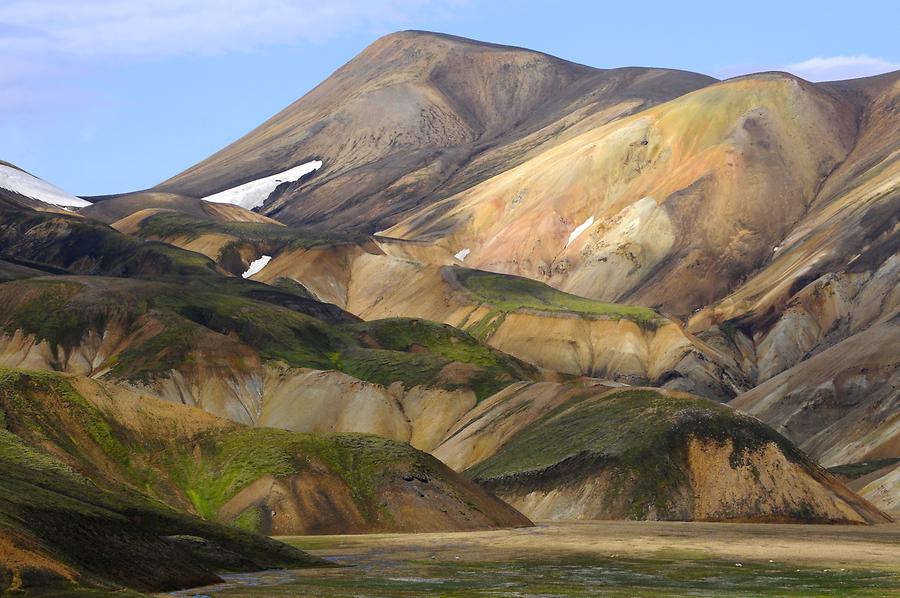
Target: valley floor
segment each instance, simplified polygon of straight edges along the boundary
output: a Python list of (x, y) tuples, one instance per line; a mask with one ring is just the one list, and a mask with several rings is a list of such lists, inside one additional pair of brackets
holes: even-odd
[(173, 594), (177, 596), (380, 596), (657, 596), (680, 595), (711, 596), (900, 596), (900, 524), (868, 526), (786, 525), (659, 522), (592, 521), (588, 522), (543, 522), (532, 528), (484, 532), (288, 537), (281, 540), (349, 567), (333, 570), (277, 571), (231, 576), (225, 585)]

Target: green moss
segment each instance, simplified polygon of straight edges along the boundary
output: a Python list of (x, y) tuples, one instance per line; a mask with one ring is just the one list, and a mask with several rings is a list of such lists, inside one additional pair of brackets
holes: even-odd
[(843, 476), (850, 479), (855, 479), (889, 466), (900, 462), (900, 457), (888, 457), (888, 458), (845, 464), (828, 468), (828, 471), (833, 474)]
[(128, 468), (130, 450), (117, 439), (109, 425), (96, 408), (77, 392), (64, 376), (55, 373), (40, 371), (24, 372), (20, 370), (0, 369), (0, 405), (8, 405), (9, 417), (14, 417), (17, 424), (33, 431), (50, 432), (51, 438), (74, 454), (81, 453), (85, 447), (79, 446), (77, 439), (70, 434), (63, 434), (67, 424), (58, 418), (52, 409), (47, 409), (43, 400), (37, 399), (38, 394), (49, 395), (62, 404), (63, 412), (77, 423), (79, 428), (84, 430), (89, 438), (112, 460)]
[(183, 237), (192, 240), (206, 234), (220, 234), (233, 237), (242, 242), (266, 243), (279, 245), (284, 249), (302, 249), (357, 241), (363, 238), (337, 232), (328, 234), (266, 223), (221, 221), (200, 219), (186, 214), (174, 212), (164, 212), (153, 215), (141, 222), (140, 229), (140, 236), (164, 239), (172, 239)]
[[(136, 491), (137, 484), (129, 486), (133, 455), (145, 453), (144, 439), (137, 439), (117, 427), (70, 385), (67, 378), (56, 373), (0, 370), (0, 409), (4, 423), (0, 433), (0, 534), (35, 547), (83, 575), (86, 581), (103, 585), (107, 580), (148, 591), (215, 581), (210, 569), (248, 570), (309, 564), (311, 558), (272, 541), (182, 515)], [(205, 539), (213, 547), (202, 553), (188, 553), (174, 547), (166, 538), (178, 535), (189, 535)], [(38, 575), (37, 584), (46, 578)]]
[(213, 276), (217, 273), (215, 264), (205, 256), (158, 242), (146, 242), (121, 233), (104, 224), (84, 218), (50, 213), (0, 209), (5, 227), (0, 232), (0, 251), (16, 258), (84, 273), (131, 277)]
[(28, 281), (20, 284), (23, 293), (33, 289), (36, 296), (31, 300), (15, 307), (9, 316), (5, 328), (6, 334), (12, 334), (17, 330), (21, 330), (26, 334), (35, 336), (38, 341), (45, 341), (50, 344), (55, 354), (60, 347), (67, 349), (77, 345), (93, 324), (99, 324), (84, 308), (70, 305), (69, 301), (80, 290), (80, 285), (68, 283), (59, 283), (40, 281)]
[(581, 393), (537, 422), (514, 435), (496, 454), (468, 470), (465, 474), (482, 481), (528, 477), (577, 476), (582, 472), (604, 467), (618, 477), (620, 487), (632, 491), (632, 517), (641, 518), (652, 509), (662, 515), (668, 513), (677, 490), (686, 480), (681, 456), (690, 437), (723, 445), (731, 441), (730, 465), (735, 468), (745, 465), (748, 455), (773, 442), (791, 459), (805, 463), (805, 457), (785, 439), (769, 428), (724, 406), (704, 399), (668, 397), (654, 390), (626, 389), (593, 396), (590, 392)]
[[(557, 290), (545, 284), (526, 278), (457, 267), (453, 267), (452, 272), (457, 281), (480, 301), (490, 306), (495, 310), (508, 313), (520, 309), (530, 309), (554, 312), (568, 312), (587, 317), (595, 317), (613, 319), (628, 319), (645, 328), (654, 329), (664, 320), (659, 314), (647, 308), (609, 303), (584, 298)], [(491, 323), (497, 318), (487, 320), (487, 316), (474, 327), (481, 327), (478, 337), (483, 338), (489, 337)]]
[(284, 479), (323, 466), (345, 483), (362, 513), (374, 521), (387, 516), (380, 508), (377, 487), (383, 477), (399, 469), (429, 474), (432, 467), (427, 457), (407, 445), (377, 437), (348, 434), (325, 435), (305, 434), (272, 429), (242, 429), (208, 434), (197, 441), (201, 457), (197, 460), (192, 452), (177, 453), (167, 464), (173, 478), (189, 497), (198, 513), (205, 518), (215, 519), (222, 506), (250, 484), (267, 475)]
[[(225, 335), (256, 351), (263, 361), (281, 362), (289, 366), (324, 370), (338, 369), (358, 378), (387, 386), (399, 381), (407, 388), (418, 386), (473, 390), (480, 401), (516, 381), (537, 378), (535, 368), (488, 347), (469, 334), (445, 325), (414, 319), (397, 318), (365, 323), (358, 322), (338, 309), (263, 285), (232, 280), (185, 279), (179, 285), (119, 279), (66, 278), (63, 282), (19, 281), (0, 285), (0, 294), (24, 299), (13, 312), (6, 326), (8, 333), (19, 329), (66, 348), (78, 345), (91, 329), (102, 335), (109, 321), (125, 327), (121, 332), (134, 338), (122, 352), (112, 355), (104, 364), (111, 378), (149, 384), (189, 365), (215, 341), (212, 333)], [(158, 330), (154, 336), (146, 336), (149, 330)], [(464, 365), (447, 369), (453, 363)]]
[(261, 516), (259, 508), (255, 505), (252, 505), (240, 513), (231, 523), (232, 526), (242, 530), (255, 533), (259, 531), (261, 523)]
[(126, 379), (134, 382), (149, 383), (190, 362), (197, 327), (177, 318), (167, 317), (163, 314), (160, 318), (167, 323), (165, 328), (158, 334), (138, 344), (131, 345), (119, 354), (111, 358), (105, 365), (110, 368), (110, 375), (115, 378)]
[(341, 368), (351, 375), (373, 381), (402, 380), (409, 387), (417, 384), (433, 385), (441, 370), (453, 361), (474, 366), (469, 378), (455, 382), (447, 380), (436, 383), (447, 389), (472, 388), (478, 400), (484, 399), (516, 381), (531, 379), (537, 375), (533, 367), (491, 348), (471, 335), (448, 325), (423, 320), (403, 318), (391, 318), (347, 326), (364, 342), (374, 342), (386, 351), (356, 350), (342, 357)]

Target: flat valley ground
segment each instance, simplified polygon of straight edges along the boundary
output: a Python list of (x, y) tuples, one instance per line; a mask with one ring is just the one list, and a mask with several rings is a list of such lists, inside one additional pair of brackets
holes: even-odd
[(539, 522), (536, 527), (482, 532), (284, 537), (279, 539), (346, 567), (294, 571), (274, 571), (228, 576), (224, 585), (175, 593), (174, 596), (358, 596), (375, 597), (416, 596), (848, 596), (900, 596), (900, 524), (859, 526), (672, 522), (585, 521), (581, 522)]

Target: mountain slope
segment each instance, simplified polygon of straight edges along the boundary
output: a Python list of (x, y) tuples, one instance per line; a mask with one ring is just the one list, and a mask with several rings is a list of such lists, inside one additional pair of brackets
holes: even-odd
[(167, 400), (201, 406), (209, 412), (244, 423), (256, 423), (266, 400), (311, 370), (339, 370), (357, 378), (388, 386), (399, 383), (398, 392), (419, 388), (457, 391), (477, 401), (515, 381), (539, 377), (538, 370), (489, 347), (453, 327), (409, 320), (357, 323), (355, 318), (334, 307), (256, 283), (241, 281), (183, 280), (178, 283), (96, 277), (54, 276), (13, 281), (0, 285), (0, 294), (5, 302), (0, 341), (0, 363), (14, 367), (49, 369), (120, 381)]
[(529, 151), (587, 120), (601, 122), (709, 84), (713, 79), (697, 74), (657, 69), (621, 69), (605, 71), (574, 64), (532, 51), (423, 32), (402, 32), (381, 38), (305, 96), (237, 142), (181, 174), (159, 185), (157, 190), (202, 197), (317, 159), (324, 163), (313, 175), (275, 191), (261, 211), (286, 223), (315, 225), (323, 229), (359, 229), (371, 232), (387, 226), (397, 215), (431, 199), (440, 188), (466, 187), (523, 160)]
[[(542, 391), (522, 387), (486, 403), (448, 435), (448, 441), (434, 452), (466, 469), (466, 473), (533, 518), (576, 519), (634, 518), (639, 519), (779, 521), (880, 522), (888, 520), (875, 508), (851, 492), (776, 433), (753, 419), (718, 404), (679, 393), (639, 388), (608, 389), (601, 386), (573, 392), (561, 399)], [(528, 410), (530, 418), (518, 415)]]
[(657, 306), (668, 312), (683, 316), (726, 295), (742, 279), (772, 258), (773, 252), (815, 199), (821, 181), (848, 155), (855, 137), (854, 112), (845, 103), (812, 85), (787, 75), (767, 74), (725, 81), (588, 131), (462, 193), (419, 210), (383, 234), (410, 240), (428, 240), (454, 253), (467, 248), (467, 266), (537, 278), (568, 292), (598, 299)]
[(48, 453), (101, 488), (149, 502), (164, 503), (175, 512), (186, 513), (253, 532), (283, 535), (388, 531), (441, 531), (490, 528), (530, 524), (520, 514), (428, 455), (403, 444), (373, 436), (300, 434), (266, 428), (248, 429), (193, 408), (173, 405), (97, 381), (42, 372), (4, 370), (0, 379), (0, 404), (5, 414), (5, 430), (36, 451)]
[(0, 371), (0, 556), (0, 590), (28, 590), (50, 586), (62, 593), (75, 591), (71, 584), (95, 586), (111, 590), (124, 586), (143, 591), (161, 591), (212, 583), (220, 580), (214, 571), (285, 567), (324, 566), (322, 562), (291, 547), (183, 514), (122, 486), (109, 487), (100, 476), (88, 477), (67, 451), (79, 452), (97, 468), (107, 464), (98, 456), (108, 449), (117, 460), (126, 459), (127, 452), (110, 434), (110, 426), (63, 380), (49, 374)]

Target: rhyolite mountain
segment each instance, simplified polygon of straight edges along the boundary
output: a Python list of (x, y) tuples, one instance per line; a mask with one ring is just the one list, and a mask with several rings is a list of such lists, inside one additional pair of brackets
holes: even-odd
[[(11, 507), (0, 511), (0, 525), (14, 540), (2, 549), (19, 559), (0, 571), (0, 584), (45, 583), (163, 589), (209, 578), (215, 571), (307, 561), (251, 534), (466, 530), (530, 524), (531, 519), (619, 518), (734, 521), (879, 523), (898, 513), (897, 476), (900, 469), (900, 72), (859, 80), (814, 84), (784, 73), (764, 73), (723, 81), (688, 72), (649, 68), (596, 69), (527, 50), (422, 32), (403, 32), (383, 37), (305, 96), (235, 143), (150, 190), (79, 200), (7, 163), (0, 184), (0, 367), (0, 466), (11, 473), (0, 489)], [(144, 523), (119, 542), (135, 559), (160, 547), (187, 557), (157, 578), (91, 561), (48, 514), (71, 513), (76, 532), (92, 516), (101, 530), (117, 525), (124, 509)], [(36, 484), (47, 490), (34, 505), (24, 499)]]
[(586, 126), (593, 126), (707, 85), (714, 79), (690, 72), (637, 68), (603, 70), (575, 64), (542, 53), (438, 34), (409, 31), (382, 37), (308, 94), (235, 143), (201, 163), (159, 185), (155, 190), (202, 197), (285, 170), (312, 159), (323, 161), (322, 167), (309, 178), (283, 187), (267, 200), (261, 212), (290, 224), (317, 224), (323, 229), (357, 229), (369, 233), (385, 228), (406, 212), (454, 188), (464, 188), (507, 169), (547, 142), (552, 144)]

